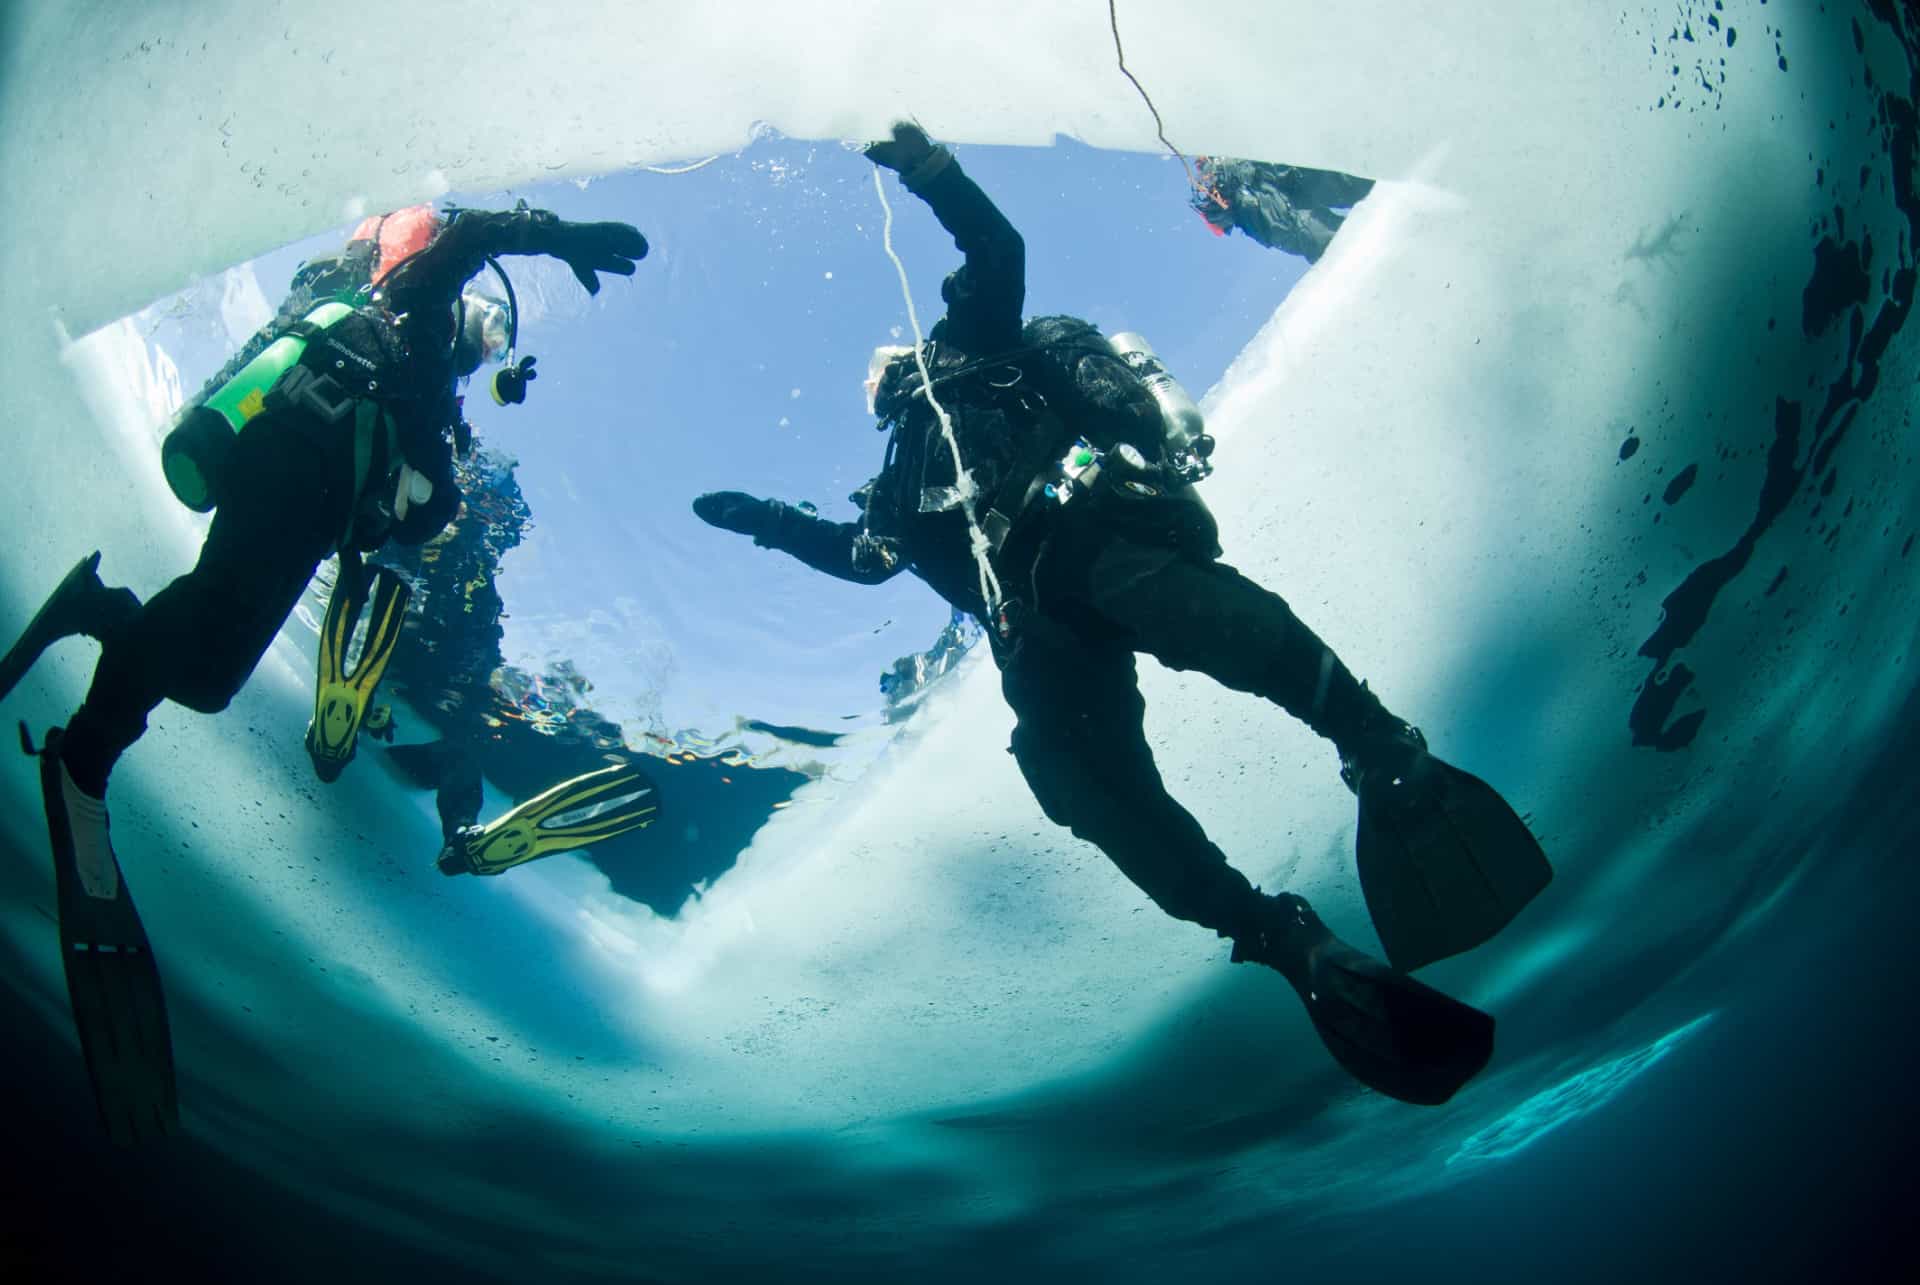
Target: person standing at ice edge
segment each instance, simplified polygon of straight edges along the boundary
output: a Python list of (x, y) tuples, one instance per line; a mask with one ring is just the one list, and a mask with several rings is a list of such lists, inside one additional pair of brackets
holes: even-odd
[[(1020, 235), (945, 149), (905, 122), (865, 153), (926, 202), (966, 258), (941, 288), (946, 311), (921, 349), (876, 353), (875, 410), (891, 434), (882, 472), (858, 494), (862, 521), (835, 524), (786, 504), (734, 492), (706, 493), (693, 502), (697, 515), (840, 578), (872, 585), (908, 569), (986, 626), (1006, 698), (1018, 717), (1010, 748), (1046, 815), (1095, 844), (1166, 912), (1234, 940), (1233, 960), (1268, 964), (1293, 984), (1330, 1053), (1360, 1081), (1411, 1103), (1443, 1103), (1491, 1057), (1493, 1019), (1406, 976), (1406, 970), (1478, 944), (1500, 929), (1551, 875), (1518, 817), (1485, 785), (1428, 755), (1420, 732), (1394, 716), (1278, 598), (1218, 561), (1217, 526), (1191, 484), (1208, 471), (1211, 443), (1137, 335), (1107, 339), (1085, 321), (1057, 315), (1022, 323), (1025, 247)], [(1274, 701), (1333, 742), (1362, 804), (1360, 860), (1369, 903), (1395, 969), (1335, 939), (1302, 897), (1256, 890), (1164, 788), (1144, 736), (1135, 652)], [(1154, 389), (1179, 411), (1175, 428)]]
[[(390, 540), (417, 545), (438, 533), (460, 507), (449, 439), (466, 437), (458, 379), (476, 369), (487, 344), (485, 308), (463, 292), (495, 255), (548, 255), (566, 263), (589, 292), (598, 292), (598, 272), (632, 275), (648, 243), (625, 223), (573, 223), (525, 206), (507, 212), (455, 211), (446, 219), (421, 206), (368, 222), (341, 258), (366, 257), (362, 270), (302, 271), (292, 304), (183, 413), (162, 454), (168, 480), (183, 502), (216, 512), (196, 565), (141, 606), (131, 592), (101, 585), (96, 552), (74, 567), (0, 665), (1, 698), (52, 641), (82, 632), (102, 641), (102, 651), (86, 699), (64, 729), (51, 728), (40, 751), (43, 791), (54, 855), (66, 971), (83, 1048), (110, 1133), (128, 1140), (175, 1128), (172, 1067), (159, 980), (110, 843), (105, 795), (114, 763), (146, 730), (148, 714), (165, 698), (204, 714), (222, 711), (253, 671), (323, 559), (338, 550), (344, 567)], [(497, 400), (524, 399), (528, 363), (513, 363), (492, 382)], [(251, 359), (299, 355), (269, 380)]]

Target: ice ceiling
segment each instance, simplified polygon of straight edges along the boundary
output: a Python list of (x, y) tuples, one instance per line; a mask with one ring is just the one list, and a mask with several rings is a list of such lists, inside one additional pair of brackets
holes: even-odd
[[(781, 813), (712, 895), (672, 922), (635, 910), (578, 863), (457, 886), (395, 852), (430, 849), (419, 804), (370, 772), (319, 791), (291, 735), (306, 716), (308, 658), (285, 636), (222, 718), (163, 711), (112, 787), (119, 853), (165, 961), (188, 1131), (238, 1164), (378, 1233), (535, 1278), (752, 1274), (806, 1256), (875, 1278), (981, 1235), (1025, 1236), (1015, 1261), (1063, 1270), (1229, 1238), (1251, 1220), (1303, 1219), (1461, 1181), (1523, 1144), (1510, 1111), (1614, 1093), (1555, 1089), (1596, 1066), (1667, 1074), (1681, 1059), (1639, 1056), (1717, 1008), (1715, 954), (1781, 928), (1782, 895), (1807, 876), (1819, 825), (1911, 689), (1914, 470), (1910, 467), (1916, 36), (1886, 4), (1182, 4), (1121, 2), (1127, 59), (1180, 148), (1358, 173), (1384, 180), (1205, 402), (1216, 435), (1267, 468), (1224, 469), (1207, 487), (1232, 562), (1278, 589), (1453, 760), (1498, 783), (1543, 837), (1559, 879), (1498, 943), (1432, 973), (1502, 1021), (1495, 1065), (1446, 1112), (1421, 1112), (1356, 1092), (1328, 1064), (1278, 978), (1226, 968), (1224, 944), (1161, 917), (1096, 854), (1045, 823), (1003, 750), (1011, 721), (983, 664), (960, 672), (837, 806)], [(362, 212), (464, 190), (683, 160), (740, 147), (758, 121), (798, 138), (870, 138), (910, 112), (946, 140), (1159, 148), (1149, 111), (1117, 69), (1105, 4), (551, 5), (505, 13), (347, 1), (330, 5), (11, 6), (0, 20), (0, 277), (9, 287), (10, 490), (0, 621), (17, 622), (79, 552), (107, 547), (116, 576), (150, 592), (192, 559), (193, 531), (162, 485), (150, 437), (94, 415), (62, 345), (189, 281)], [(1344, 937), (1370, 941), (1350, 869), (1352, 815), (1323, 748), (1276, 711), (1143, 663), (1149, 725), (1169, 784), (1256, 881), (1307, 892)], [(39, 810), (24, 761), (5, 768), (0, 920), (13, 986), (65, 1033)], [(44, 726), (76, 703), (91, 659), (75, 647), (50, 656), (5, 711)]]

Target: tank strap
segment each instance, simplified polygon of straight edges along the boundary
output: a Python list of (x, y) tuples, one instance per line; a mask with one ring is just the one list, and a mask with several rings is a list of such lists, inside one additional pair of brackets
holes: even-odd
[(362, 398), (357, 401), (354, 418), (354, 482), (348, 520), (340, 538), (339, 547), (343, 553), (353, 548), (353, 537), (358, 521), (361, 503), (371, 478), (375, 448), (383, 429), (385, 434), (385, 457), (391, 460), (397, 446), (397, 430), (390, 415), (372, 398)]

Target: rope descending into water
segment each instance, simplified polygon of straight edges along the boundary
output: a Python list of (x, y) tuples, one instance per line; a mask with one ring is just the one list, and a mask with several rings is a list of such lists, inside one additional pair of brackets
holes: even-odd
[(883, 209), (883, 246), (898, 275), (915, 340), (914, 355), (921, 379), (920, 395), (926, 398), (934, 410), (955, 463), (956, 475), (955, 494), (968, 525), (971, 550), (979, 571), (981, 594), (987, 608), (989, 626), (997, 615), (1001, 604), (1001, 587), (989, 560), (990, 544), (974, 516), (972, 501), (977, 494), (970, 471), (964, 467), (951, 419), (932, 391), (933, 383), (924, 357), (924, 336), (917, 314), (904, 265), (894, 248), (891, 239), (893, 212), (884, 190), (879, 166), (875, 166), (873, 173), (875, 189)]

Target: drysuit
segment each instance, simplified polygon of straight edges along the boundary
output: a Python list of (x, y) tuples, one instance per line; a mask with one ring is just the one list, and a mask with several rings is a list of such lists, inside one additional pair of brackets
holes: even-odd
[[(724, 491), (697, 500), (699, 515), (842, 579), (875, 584), (907, 569), (987, 626), (1005, 697), (1018, 717), (1010, 748), (1045, 814), (1097, 846), (1167, 913), (1235, 937), (1259, 911), (1260, 895), (1164, 787), (1145, 736), (1135, 652), (1274, 701), (1347, 752), (1402, 727), (1280, 598), (1218, 560), (1217, 527), (1191, 487), (1156, 488), (1152, 497), (1114, 490), (1059, 505), (1027, 505), (992, 558), (1001, 601), (989, 607), (966, 514), (950, 500), (957, 473), (938, 416), (919, 393), (920, 377), (910, 355), (886, 367), (875, 406), (892, 431), (882, 472), (854, 497), (864, 508), (862, 521), (836, 524), (782, 503)], [(1084, 321), (1045, 317), (1022, 326), (1025, 250), (1019, 233), (944, 148), (902, 170), (904, 185), (926, 202), (966, 258), (942, 286), (946, 310), (924, 349), (934, 396), (946, 410), (979, 502), (1019, 492), (1032, 463), (1058, 457), (1081, 437), (1106, 450), (1124, 440), (1156, 462), (1163, 434), (1158, 408)]]

